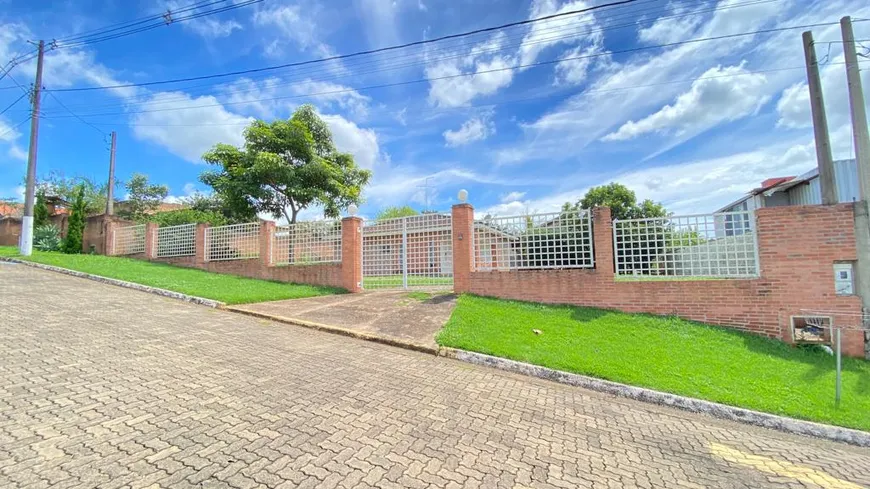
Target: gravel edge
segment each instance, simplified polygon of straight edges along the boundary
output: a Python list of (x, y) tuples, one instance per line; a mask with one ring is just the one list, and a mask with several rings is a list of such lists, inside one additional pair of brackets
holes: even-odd
[(465, 362), (552, 381), (653, 404), (671, 407), (693, 412), (707, 414), (718, 418), (757, 426), (789, 433), (807, 436), (864, 447), (870, 447), (870, 433), (857, 430), (795, 419), (717, 403), (594, 378), (478, 353), (462, 350), (442, 347), (440, 351), (441, 356)]
[(54, 266), (7, 257), (0, 257), (0, 261), (14, 263), (40, 269), (64, 274), (107, 284), (135, 290), (213, 308), (224, 308), (226, 304), (219, 301), (184, 294), (177, 292), (124, 281)]

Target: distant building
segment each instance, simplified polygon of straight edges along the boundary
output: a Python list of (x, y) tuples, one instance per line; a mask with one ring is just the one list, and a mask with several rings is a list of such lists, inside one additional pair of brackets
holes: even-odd
[[(761, 183), (761, 187), (754, 189), (747, 195), (719, 209), (716, 213), (749, 211), (764, 207), (771, 207), (791, 205), (810, 205), (822, 203), (818, 169), (815, 168), (797, 177), (792, 176), (770, 178)], [(837, 200), (839, 203), (857, 201), (859, 197), (859, 183), (856, 159), (834, 161), (834, 168)]]
[[(164, 212), (178, 210), (190, 207), (187, 204), (162, 202), (155, 210), (146, 212), (146, 214), (152, 214), (160, 212)], [(115, 214), (123, 213), (129, 206), (129, 201), (116, 201), (113, 210)]]

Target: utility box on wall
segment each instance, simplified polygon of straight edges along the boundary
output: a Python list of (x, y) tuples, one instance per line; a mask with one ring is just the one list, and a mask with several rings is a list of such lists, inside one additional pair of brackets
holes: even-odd
[(854, 295), (853, 265), (850, 263), (836, 263), (833, 265), (835, 278), (835, 291), (837, 295)]

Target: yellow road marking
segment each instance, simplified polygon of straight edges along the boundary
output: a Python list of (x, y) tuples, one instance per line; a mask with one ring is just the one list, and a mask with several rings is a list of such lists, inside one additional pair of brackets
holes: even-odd
[(779, 461), (771, 458), (743, 452), (718, 443), (710, 443), (710, 449), (713, 454), (729, 462), (747, 466), (766, 473), (778, 476), (791, 478), (801, 482), (812, 484), (828, 489), (863, 489), (862, 486), (836, 478), (823, 472), (810, 468), (783, 461)]

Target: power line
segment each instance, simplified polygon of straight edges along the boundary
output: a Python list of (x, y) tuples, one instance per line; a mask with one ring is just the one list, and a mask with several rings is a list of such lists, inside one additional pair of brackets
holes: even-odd
[[(477, 54), (494, 54), (503, 51), (511, 51), (520, 46), (527, 46), (557, 42), (561, 40), (629, 27), (637, 27), (637, 21), (627, 23), (605, 26), (599, 29), (588, 30), (577, 33), (577, 26), (583, 23), (561, 27), (555, 31), (566, 30), (573, 31), (568, 35), (549, 37), (539, 37), (545, 31), (538, 31), (533, 41), (525, 42), (525, 35), (520, 36), (517, 40), (518, 44), (499, 46), (487, 49), (475, 49)], [(89, 109), (98, 108), (124, 108), (134, 106), (142, 107), (161, 106), (187, 100), (189, 94), (205, 91), (191, 91), (190, 88), (207, 87), (215, 87), (217, 84), (203, 84), (184, 88), (187, 95), (156, 100), (136, 102), (134, 96), (121, 103), (114, 103), (98, 105), (84, 105), (80, 107)], [(458, 54), (417, 61), (401, 64), (393, 64), (362, 72), (354, 71), (354, 77), (412, 67), (422, 64), (437, 63), (467, 56), (465, 50), (457, 50)], [(299, 81), (314, 82), (334, 81), (344, 77), (339, 75), (324, 79), (312, 79), (308, 76), (316, 71), (295, 73), (292, 78), (283, 80), (279, 83), (270, 84), (269, 88), (291, 85)], [(772, 2), (782, 0), (754, 0), (754, 1), (720, 7), (704, 10), (690, 11), (679, 14), (657, 18), (673, 18), (699, 14), (705, 12)], [(260, 86), (247, 89), (234, 89), (225, 94), (231, 96), (246, 92), (259, 91)], [(379, 60), (372, 60), (353, 67), (357, 68), (366, 65), (377, 65)], [(419, 55), (411, 54), (400, 57), (419, 59)]]
[(579, 56), (562, 58), (479, 71), (471, 73), (464, 73), (382, 84), (324, 92), (317, 94), (308, 94), (276, 97), (225, 103), (196, 105), (192, 106), (134, 111), (85, 114), (85, 116), (98, 116), (128, 114), (158, 112), (195, 109), (221, 106), (242, 105), (253, 102), (283, 100), (304, 97), (354, 92), (409, 85), (506, 71), (556, 64), (561, 62), (593, 58), (618, 54), (624, 54), (654, 49), (665, 48), (710, 41), (730, 39), (752, 35), (779, 32), (791, 30), (834, 25), (839, 23), (823, 23), (817, 24), (785, 27), (761, 30), (743, 33), (717, 36), (680, 41), (652, 46), (643, 46), (617, 51), (605, 52)]
[(228, 6), (199, 13), (195, 13), (187, 16), (171, 20), (171, 22), (162, 21), (135, 29), (101, 37), (75, 42), (70, 44), (53, 46), (54, 49), (76, 47), (93, 44), (126, 36), (185, 21), (212, 15), (245, 7), (253, 4), (260, 3), (265, 0), (246, 0), (246, 1)]
[(416, 46), (423, 45), (504, 29), (510, 27), (519, 26), (566, 16), (632, 3), (637, 0), (622, 0), (586, 8), (574, 10), (527, 20), (514, 22), (497, 26), (479, 29), (462, 33), (449, 35), (427, 40), (416, 41), (398, 45), (346, 54), (267, 67), (217, 74), (168, 80), (106, 86), (70, 88), (53, 90), (57, 92), (86, 91), (148, 86), (233, 76), (274, 70), (340, 60), (366, 55), (396, 50)]
[(13, 102), (2, 111), (0, 111), (0, 115), (4, 114), (6, 112), (15, 105), (27, 95), (27, 93), (24, 93), (20, 96)]
[[(143, 17), (98, 28), (54, 39), (54, 42), (62, 43), (76, 41), (89, 37), (104, 35), (113, 32), (156, 20), (165, 21), (165, 17), (166, 11), (161, 13)], [(201, 0), (197, 2), (180, 8), (174, 11), (167, 9), (167, 12), (174, 14), (182, 13), (220, 3), (224, 3), (231, 0)]]
[[(581, 93), (586, 94), (608, 93), (675, 84), (686, 84), (704, 80), (726, 78), (796, 70), (805, 70), (804, 66), (773, 68), (764, 70), (748, 71), (741, 73), (722, 75), (716, 75), (679, 80), (673, 80), (648, 84), (619, 87), (608, 89), (586, 90)], [(458, 107), (414, 111), (416, 113), (438, 113), (488, 107), (494, 107), (504, 105), (542, 100), (564, 95), (563, 93), (554, 93), (549, 95), (510, 99), (499, 102), (469, 105)], [(93, 122), (97, 125), (123, 125), (147, 127), (194, 127), (217, 126), (239, 126), (248, 125), (250, 122), (240, 123), (216, 124), (141, 124), (121, 122), (104, 123)], [(47, 117), (53, 119), (65, 118), (63, 116)], [(832, 65), (838, 65), (846, 63), (832, 63)]]
[(27, 122), (31, 120), (29, 115), (28, 117), (11, 127), (1, 134), (0, 133), (0, 138), (4, 137), (5, 136), (10, 133), (14, 132), (18, 127)]
[(48, 95), (49, 95), (68, 112), (74, 117), (82, 123), (92, 128), (100, 133), (101, 135), (106, 136), (105, 132), (89, 122), (84, 120), (79, 116), (73, 112), (65, 105), (61, 102), (59, 98), (54, 95), (53, 93), (49, 92)]

